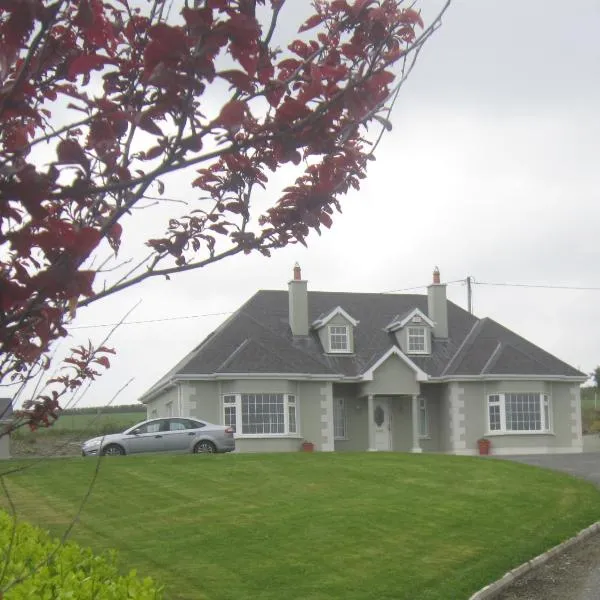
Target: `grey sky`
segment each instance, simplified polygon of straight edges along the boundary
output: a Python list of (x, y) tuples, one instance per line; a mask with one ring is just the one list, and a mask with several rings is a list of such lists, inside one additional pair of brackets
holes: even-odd
[[(386, 136), (360, 192), (347, 196), (331, 230), (309, 239), (309, 248), (289, 247), (268, 259), (258, 256), (242, 257), (170, 279), (152, 281), (79, 312), (75, 326), (113, 322), (141, 298), (131, 321), (233, 311), (258, 289), (285, 289), (294, 261), (299, 261), (311, 290), (388, 291), (430, 283), (432, 266), (439, 265), (444, 280), (464, 279), (469, 274), (481, 281), (600, 287), (597, 235), (600, 224), (598, 159), (600, 155), (600, 3), (590, 0), (569, 4), (547, 1), (454, 0), (443, 25), (425, 49), (393, 112), (393, 131)], [(474, 313), (493, 318), (586, 372), (600, 362), (600, 338), (593, 324), (600, 322), (600, 292), (475, 286)], [(81, 404), (104, 404), (131, 376), (136, 379), (116, 401), (131, 402), (226, 318), (221, 316), (123, 326), (110, 342), (119, 350), (113, 367), (82, 400)], [(73, 337), (61, 346), (101, 337), (106, 329), (72, 329)], [(135, 236), (139, 241), (156, 233), (156, 222), (144, 214)], [(449, 285), (449, 298), (466, 307), (465, 285)], [(427, 21), (440, 3), (426, 0), (419, 4)]]

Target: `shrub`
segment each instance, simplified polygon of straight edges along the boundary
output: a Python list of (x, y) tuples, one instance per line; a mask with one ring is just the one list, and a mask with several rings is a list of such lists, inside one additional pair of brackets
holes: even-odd
[(91, 550), (70, 542), (63, 545), (44, 531), (26, 523), (18, 523), (12, 547), (10, 543), (13, 529), (13, 519), (0, 510), (0, 546), (3, 550), (1, 567), (9, 559), (0, 588), (0, 597), (4, 600), (106, 600), (158, 600), (162, 598), (162, 592), (150, 578), (139, 578), (134, 570), (125, 575), (120, 574), (117, 567), (117, 553), (113, 552), (96, 555)]

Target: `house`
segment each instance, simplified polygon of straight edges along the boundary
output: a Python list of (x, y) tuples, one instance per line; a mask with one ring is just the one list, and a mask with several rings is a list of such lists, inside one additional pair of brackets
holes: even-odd
[(5, 459), (10, 458), (10, 435), (7, 433), (3, 433), (6, 428), (12, 421), (13, 410), (12, 403), (12, 398), (0, 398), (0, 459)]
[(303, 440), (312, 442), (318, 451), (396, 451), (477, 454), (478, 438), (489, 438), (493, 454), (559, 453), (582, 452), (580, 386), (587, 376), (491, 319), (476, 317), (448, 300), (437, 267), (426, 295), (361, 293), (309, 292), (297, 264), (287, 291), (260, 290), (141, 397), (149, 417), (187, 415), (234, 427), (239, 451), (298, 451)]

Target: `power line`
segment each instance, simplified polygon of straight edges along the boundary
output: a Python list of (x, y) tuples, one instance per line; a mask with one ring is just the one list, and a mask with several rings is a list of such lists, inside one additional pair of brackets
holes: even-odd
[[(120, 325), (146, 324), (149, 323), (193, 319), (214, 316), (219, 316), (232, 314), (233, 311), (226, 311), (228, 312), (208, 313), (204, 314), (162, 318), (145, 320), (131, 321), (125, 321)], [(95, 328), (110, 327), (120, 324), (118, 323), (107, 323), (103, 324), (99, 324), (75, 326), (66, 325), (68, 329), (84, 329)]]
[[(418, 286), (414, 286), (406, 288), (391, 290), (380, 292), (385, 294), (390, 293), (409, 291), (420, 289), (424, 289), (428, 287), (432, 283), (427, 284)], [(443, 285), (447, 285), (459, 283), (465, 283), (466, 280), (464, 279), (459, 279), (450, 281), (442, 282)]]
[(586, 291), (600, 291), (600, 287), (586, 286), (573, 286), (563, 285), (541, 284), (528, 284), (520, 283), (498, 282), (489, 282), (479, 281), (472, 278), (471, 280), (473, 284), (480, 285), (511, 287), (536, 288), (541, 289), (554, 289)]

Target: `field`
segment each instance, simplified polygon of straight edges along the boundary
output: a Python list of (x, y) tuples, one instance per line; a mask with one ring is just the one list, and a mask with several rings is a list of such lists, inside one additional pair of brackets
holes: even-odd
[(80, 453), (80, 443), (84, 440), (93, 437), (122, 431), (146, 418), (146, 412), (137, 410), (126, 412), (116, 411), (110, 407), (104, 407), (94, 412), (75, 411), (60, 415), (59, 419), (50, 428), (41, 428), (33, 432), (24, 427), (11, 434), (11, 454), (16, 457), (39, 455), (45, 456), (54, 455), (76, 455)]
[[(225, 600), (230, 598), (272, 600), (370, 600), (461, 600), (516, 565), (568, 537), (600, 518), (600, 493), (590, 484), (567, 476), (505, 461), (436, 455), (299, 453), (275, 455), (146, 455), (103, 459), (92, 494), (71, 537), (97, 550), (118, 548), (123, 569), (133, 568), (165, 584), (167, 600)], [(21, 517), (61, 535), (75, 514), (97, 467), (95, 459), (76, 458), (5, 463), (5, 472), (20, 464), (29, 467), (3, 478)]]

